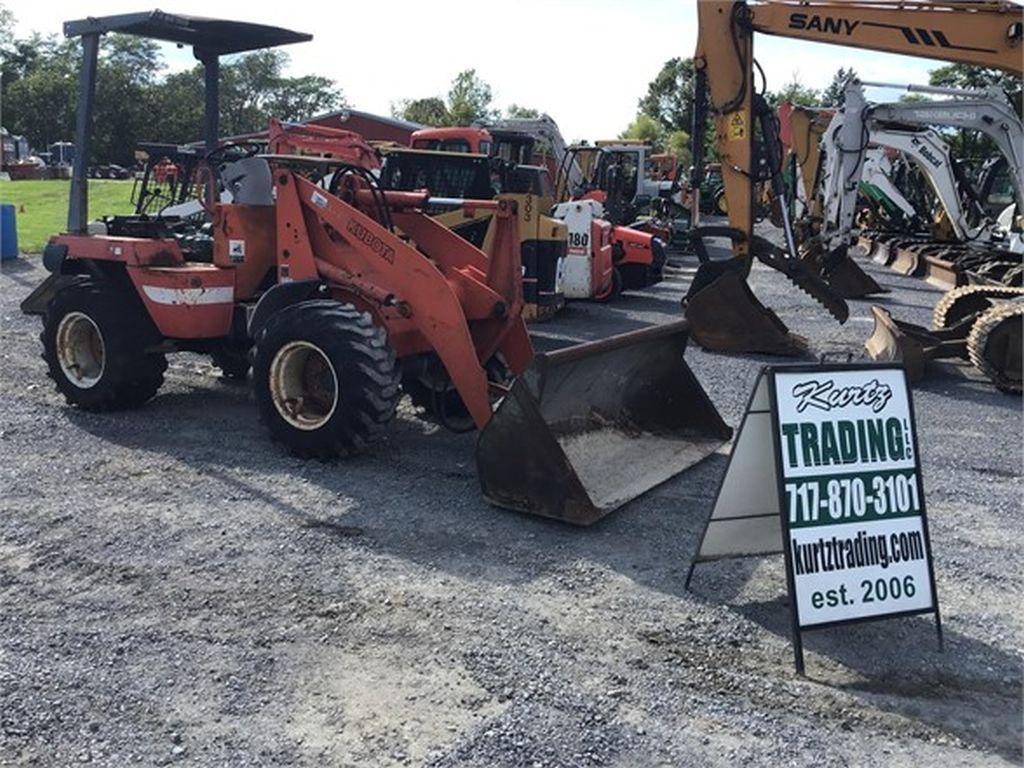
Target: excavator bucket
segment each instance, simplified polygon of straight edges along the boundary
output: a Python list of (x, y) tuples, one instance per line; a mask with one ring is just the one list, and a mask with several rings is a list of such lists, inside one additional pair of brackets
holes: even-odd
[(791, 333), (779, 317), (759, 301), (740, 272), (731, 269), (725, 270), (699, 290), (691, 292), (685, 303), (685, 317), (690, 324), (692, 337), (701, 347), (721, 352), (769, 354), (800, 358), (808, 353), (807, 339)]
[(927, 358), (926, 347), (929, 342), (927, 329), (902, 323), (894, 319), (888, 311), (878, 306), (871, 306), (874, 319), (874, 327), (873, 332), (864, 345), (869, 356), (874, 360), (882, 362), (902, 362), (911, 382), (919, 381), (923, 377)]
[(847, 246), (842, 246), (833, 253), (827, 254), (823, 252), (822, 244), (817, 239), (805, 244), (801, 259), (820, 271), (824, 279), (835, 293), (845, 299), (854, 299), (889, 292), (883, 288), (857, 264), (847, 251)]
[(731, 432), (683, 358), (689, 327), (683, 320), (535, 356), (532, 366), (516, 380), (477, 439), (476, 460), (484, 496), (496, 506), (589, 526), (620, 506), (705, 458), (730, 438)]
[(896, 319), (885, 309), (876, 305), (871, 307), (874, 320), (873, 333), (865, 343), (865, 350), (872, 359), (882, 362), (902, 362), (910, 382), (920, 381), (925, 375), (928, 360), (958, 358), (967, 359), (966, 339), (972, 319), (962, 320), (948, 328), (934, 330)]
[(852, 257), (848, 255), (840, 259), (826, 271), (825, 278), (829, 285), (843, 298), (862, 298), (874, 294), (889, 293), (888, 289), (883, 288), (854, 261)]
[(897, 244), (895, 251), (895, 256), (889, 265), (891, 269), (906, 276), (919, 276), (923, 270), (918, 252), (910, 246), (906, 246), (902, 244)]
[[(791, 333), (779, 317), (756, 298), (746, 281), (754, 258), (782, 273), (795, 285), (820, 304), (842, 324), (848, 317), (848, 308), (843, 298), (817, 274), (815, 269), (797, 258), (791, 258), (779, 247), (762, 237), (755, 235), (748, 236), (740, 230), (723, 226), (705, 226), (691, 231), (693, 245), (700, 263), (683, 303), (694, 340), (704, 348), (723, 352), (768, 354), (795, 357), (806, 356), (808, 348), (806, 339)], [(704, 242), (707, 237), (728, 237), (735, 242), (748, 242), (749, 256), (724, 259), (711, 259)]]

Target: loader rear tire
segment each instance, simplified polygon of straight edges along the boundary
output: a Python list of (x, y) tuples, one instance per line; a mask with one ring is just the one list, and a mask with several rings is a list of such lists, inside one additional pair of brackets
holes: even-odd
[(89, 411), (97, 412), (136, 408), (151, 399), (161, 387), (167, 364), (164, 354), (148, 352), (147, 348), (159, 340), (159, 335), (137, 296), (131, 290), (93, 281), (84, 281), (60, 290), (51, 301), (44, 314), (41, 338), (49, 375), (68, 402)]
[(385, 330), (374, 323), (370, 315), (348, 304), (331, 301), (306, 301), (286, 309), (273, 318), (256, 341), (253, 368), (253, 387), (260, 418), (276, 439), (298, 456), (328, 458), (358, 454), (390, 423), (401, 395), (400, 376), (394, 349), (388, 344)]

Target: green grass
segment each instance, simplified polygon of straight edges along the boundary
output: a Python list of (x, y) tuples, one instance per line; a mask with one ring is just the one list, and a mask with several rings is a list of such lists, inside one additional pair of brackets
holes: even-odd
[[(15, 204), (19, 249), (25, 253), (41, 252), (50, 236), (66, 230), (70, 180), (47, 180), (43, 181), (0, 181), (0, 202)], [(89, 219), (95, 219), (107, 215), (131, 213), (133, 209), (130, 199), (133, 182), (129, 180), (89, 180)]]

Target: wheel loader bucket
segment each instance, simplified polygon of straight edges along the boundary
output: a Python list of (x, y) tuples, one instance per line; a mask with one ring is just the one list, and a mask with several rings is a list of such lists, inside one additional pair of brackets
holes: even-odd
[(703, 348), (721, 352), (738, 353), (756, 353), (795, 357), (807, 355), (807, 340), (791, 333), (779, 317), (756, 298), (742, 273), (732, 269), (724, 271), (697, 291), (692, 291), (685, 304), (685, 316), (690, 325), (692, 338)]
[(514, 383), (479, 436), (476, 449), (477, 468), (484, 496), (496, 506), (589, 526), (612, 511), (705, 458), (730, 438), (731, 433), (683, 358), (688, 332), (687, 322), (679, 321), (535, 356), (534, 364)]

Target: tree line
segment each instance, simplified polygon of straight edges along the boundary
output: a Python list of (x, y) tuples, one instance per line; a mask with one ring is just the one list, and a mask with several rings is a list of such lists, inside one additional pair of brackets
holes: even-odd
[[(204, 105), (203, 68), (199, 63), (185, 70), (168, 73), (157, 43), (151, 40), (117, 33), (103, 36), (97, 72), (97, 97), (95, 102), (92, 161), (132, 165), (137, 142), (148, 140), (186, 144), (200, 138)], [(0, 4), (0, 99), (5, 129), (26, 136), (31, 146), (42, 151), (53, 142), (73, 140), (80, 66), (82, 57), (80, 40), (33, 34), (23, 38), (13, 36), (14, 18), (10, 10)], [(220, 126), (222, 135), (229, 136), (265, 130), (271, 115), (286, 120), (297, 120), (345, 106), (344, 95), (331, 79), (315, 75), (287, 77), (282, 74), (289, 58), (280, 50), (262, 50), (223, 60), (220, 72)]]
[[(204, 102), (202, 65), (168, 73), (156, 42), (127, 35), (107, 34), (101, 40), (91, 153), (93, 161), (132, 164), (136, 143), (147, 140), (185, 143), (199, 139)], [(0, 3), (0, 101), (3, 107), (4, 128), (27, 137), (32, 146), (42, 150), (52, 143), (73, 138), (81, 49), (79, 41), (35, 34), (20, 39), (13, 35), (14, 16)], [(261, 50), (225, 60), (220, 67), (221, 134), (227, 136), (263, 131), (270, 117), (296, 121), (348, 105), (336, 82), (318, 75), (285, 77), (288, 55), (278, 50)], [(657, 149), (672, 152), (688, 165), (695, 76), (693, 59), (676, 57), (666, 61), (638, 101), (636, 116), (619, 137), (645, 140)], [(492, 88), (471, 68), (456, 74), (445, 94), (399, 100), (391, 104), (391, 115), (430, 126), (463, 126), (500, 117), (536, 118), (539, 111), (512, 103), (503, 112), (495, 107)], [(952, 63), (930, 71), (931, 85), (966, 88), (1002, 87), (1021, 112), (1021, 79), (993, 70)], [(772, 107), (785, 101), (812, 107), (841, 107), (845, 82), (857, 74), (851, 69), (839, 68), (826, 88), (819, 91), (802, 85), (794, 78), (780, 90), (765, 93)], [(956, 156), (973, 156), (992, 148), (965, 131), (949, 134)], [(715, 155), (710, 126), (705, 137), (710, 156)]]
[[(469, 126), (477, 122), (486, 122), (500, 118), (503, 112), (493, 106), (493, 93), (490, 85), (481, 79), (473, 68), (458, 73), (452, 81), (445, 97), (440, 95), (398, 100), (391, 104), (391, 116), (435, 127)], [(536, 118), (540, 116), (537, 110), (512, 103), (505, 109), (504, 116), (511, 118)]]
[[(690, 134), (692, 130), (695, 72), (692, 58), (676, 58), (669, 59), (648, 86), (647, 92), (639, 99), (635, 118), (619, 137), (644, 140), (659, 149), (673, 152), (688, 166), (690, 155)], [(996, 86), (1002, 88), (1021, 114), (1022, 80), (997, 70), (958, 64), (948, 64), (930, 71), (929, 83), (935, 86), (974, 89)], [(820, 91), (799, 83), (795, 77), (780, 90), (767, 92), (764, 97), (772, 108), (786, 101), (802, 106), (838, 108), (842, 106), (846, 81), (858, 75), (853, 69), (840, 67), (834, 74), (828, 86)], [(969, 131), (946, 131), (955, 157), (971, 157), (995, 151), (994, 145), (985, 138), (980, 138)], [(705, 140), (710, 158), (714, 156), (713, 132), (709, 123)], [(902, 98), (909, 101), (930, 98), (919, 94), (909, 94)]]

